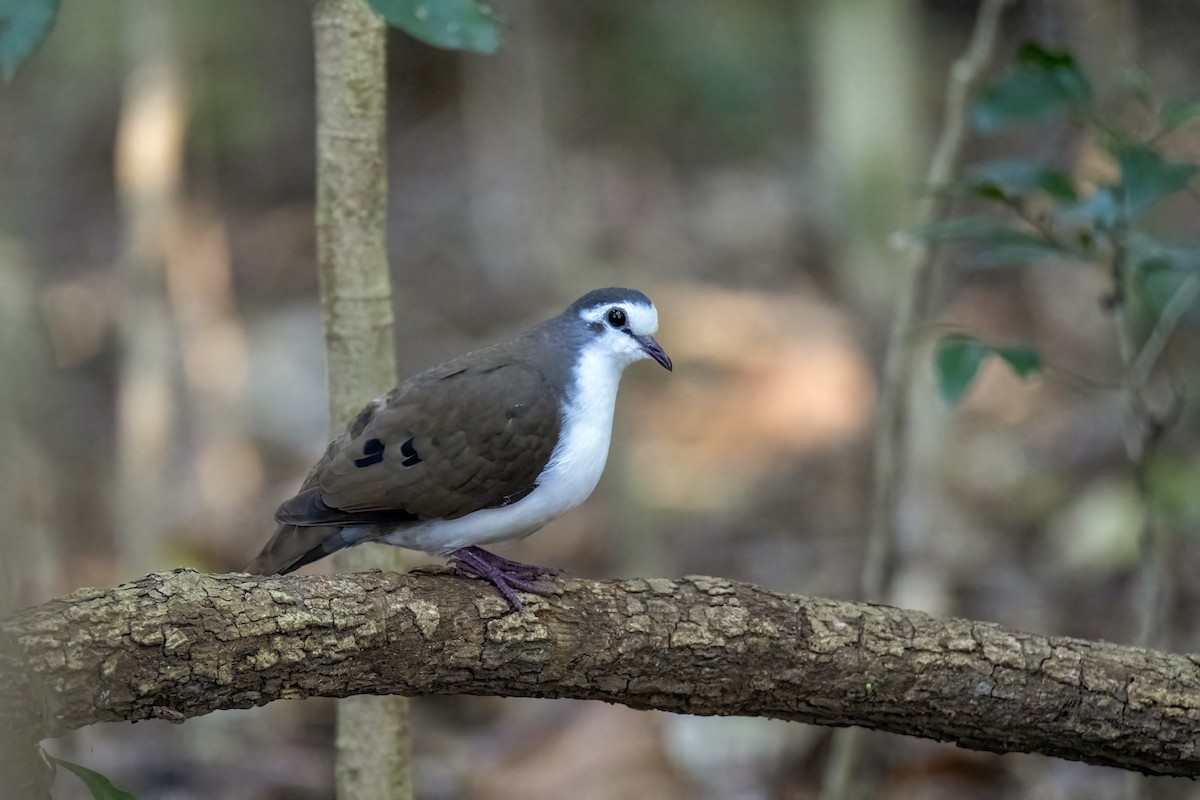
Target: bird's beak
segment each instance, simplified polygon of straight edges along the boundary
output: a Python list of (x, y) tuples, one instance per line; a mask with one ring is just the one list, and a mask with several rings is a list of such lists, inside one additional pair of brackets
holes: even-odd
[(673, 370), (672, 361), (653, 337), (648, 335), (635, 335), (634, 337), (644, 351), (652, 358), (662, 366), (669, 371)]

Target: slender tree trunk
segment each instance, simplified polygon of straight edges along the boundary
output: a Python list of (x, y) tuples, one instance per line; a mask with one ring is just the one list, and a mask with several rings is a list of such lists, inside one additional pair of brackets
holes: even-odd
[(41, 332), (34, 267), (16, 243), (0, 243), (0, 438), (5, 456), (0, 461), (0, 508), (19, 509), (20, 524), (0, 526), (0, 614), (49, 598), (56, 592), (56, 578), (61, 574), (54, 517), (61, 495), (60, 461), (49, 454), (45, 439), (38, 436), (37, 422), (46, 420), (46, 397), (56, 389), (42, 365), (52, 363), (50, 350)]
[[(859, 592), (863, 600), (886, 603), (891, 593), (895, 568), (900, 505), (906, 461), (911, 458), (911, 442), (914, 423), (911, 399), (917, 352), (910, 337), (928, 313), (928, 296), (934, 283), (934, 253), (925, 242), (912, 242), (904, 256), (903, 284), (899, 289), (884, 365), (874, 440), (874, 465), (870, 524)], [(949, 183), (956, 173), (966, 137), (967, 117), (971, 92), (990, 62), (998, 37), (1001, 15), (1012, 0), (986, 0), (981, 7), (969, 46), (950, 70), (944, 118), (925, 185), (932, 187)], [(860, 763), (864, 745), (862, 728), (849, 728), (836, 734), (824, 777), (825, 795), (832, 800), (842, 800), (859, 795)], [(941, 212), (941, 199), (930, 192), (920, 201), (911, 224), (925, 225), (935, 221)]]
[[(318, 265), (326, 332), (330, 412), (333, 431), (338, 434), (366, 402), (395, 384), (391, 292), (386, 254), (385, 83), (385, 27), (362, 0), (316, 0), (313, 6), (317, 80), (317, 232)], [(337, 795), (344, 800), (402, 800), (412, 796), (406, 697), (351, 697), (339, 703), (337, 727)], [(342, 572), (374, 568), (402, 570), (397, 549), (360, 547), (344, 550), (335, 557), (335, 567)]]
[(170, 480), (170, 460), (175, 410), (175, 335), (165, 291), (165, 272), (173, 226), (177, 223), (184, 119), (183, 96), (172, 26), (172, 6), (153, 0), (127, 0), (124, 4), (124, 38), (128, 64), (116, 145), (116, 180), (124, 230), (123, 252), (120, 261), (122, 295), (119, 331), (121, 346), (118, 389), (116, 512), (117, 547), (121, 571), (128, 578), (165, 565), (157, 563)]
[[(48, 389), (35, 364), (44, 363), (45, 347), (37, 333), (34, 283), (28, 263), (16, 246), (0, 244), (0, 377), (0, 442), (4, 442), (5, 456), (0, 462), (0, 508), (21, 509), (21, 525), (5, 525), (0, 531), (0, 617), (49, 595), (54, 563), (54, 538), (47, 522), (56, 476), (36, 440), (25, 432), (41, 391)], [(16, 796), (36, 800), (48, 797), (54, 774), (38, 745), (39, 736), (29, 733), (0, 706), (0, 783)], [(12, 645), (0, 634), (0, 659)]]
[(817, 150), (827, 193), (827, 213), (833, 235), (833, 276), (848, 303), (873, 319), (884, 318), (900, 286), (888, 237), (912, 220), (912, 186), (918, 178), (921, 135), (918, 95), (921, 55), (918, 4), (912, 0), (823, 0), (799, 3), (811, 48), (816, 84)]

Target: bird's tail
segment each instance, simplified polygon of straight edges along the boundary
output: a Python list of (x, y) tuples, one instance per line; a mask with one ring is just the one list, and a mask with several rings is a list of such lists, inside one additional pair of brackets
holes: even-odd
[(346, 535), (342, 528), (325, 526), (301, 526), (281, 524), (256, 559), (246, 567), (245, 572), (264, 575), (286, 574), (350, 545), (358, 543), (359, 539)]

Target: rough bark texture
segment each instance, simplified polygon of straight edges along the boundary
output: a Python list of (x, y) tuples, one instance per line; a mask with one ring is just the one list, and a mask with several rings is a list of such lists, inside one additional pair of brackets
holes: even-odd
[[(317, 233), (318, 267), (325, 324), (331, 428), (336, 436), (368, 401), (395, 384), (392, 297), (386, 252), (387, 178), (385, 160), (386, 83), (385, 76), (385, 25), (361, 0), (316, 0), (313, 5), (317, 100)], [(403, 800), (412, 796), (407, 698), (361, 697), (348, 699), (338, 707), (336, 780), (338, 796), (344, 800)], [(347, 571), (370, 568), (403, 569), (398, 548), (354, 548), (334, 556), (336, 568)]]
[(317, 90), (317, 241), (318, 271), (325, 322), (332, 427), (338, 435), (368, 401), (391, 388), (396, 380), (394, 361), (392, 295), (386, 253), (387, 176), (384, 143), (385, 121), (385, 25), (361, 0), (317, 0), (313, 3)]
[(160, 718), (178, 721), (217, 709), (257, 706), (276, 699), (363, 694), (464, 694), (586, 698), (685, 713), (764, 716), (829, 725), (857, 725), (998, 752), (1034, 752), (1161, 775), (1200, 776), (1195, 726), (1200, 702), (1200, 658), (1066, 637), (1047, 637), (961, 619), (937, 620), (917, 611), (772, 593), (750, 585), (706, 577), (609, 581), (558, 580), (550, 598), (529, 598), (525, 612), (513, 614), (494, 588), (449, 574), (364, 573), (333, 576), (206, 575), (184, 570), (155, 574), (108, 591), (87, 589), (0, 620), (0, 714), (10, 730), (19, 727), (34, 739), (101, 721)]

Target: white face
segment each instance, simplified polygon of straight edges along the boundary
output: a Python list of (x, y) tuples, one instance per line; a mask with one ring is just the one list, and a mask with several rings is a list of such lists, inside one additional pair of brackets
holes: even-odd
[(637, 337), (649, 337), (658, 330), (658, 315), (655, 306), (638, 303), (615, 302), (580, 311), (580, 316), (598, 335), (593, 347), (597, 346), (622, 366), (651, 356)]

